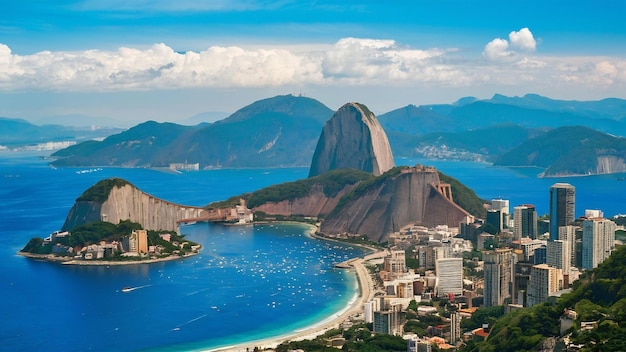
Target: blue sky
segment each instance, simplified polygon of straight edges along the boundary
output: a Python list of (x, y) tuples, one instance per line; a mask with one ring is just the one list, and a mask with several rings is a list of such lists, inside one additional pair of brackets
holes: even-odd
[(255, 1), (126, 0), (40, 1), (11, 1), (0, 11), (0, 116), (27, 118), (38, 123), (56, 121), (55, 116), (76, 115), (92, 117), (94, 125), (108, 117), (130, 125), (147, 119), (177, 121), (205, 111), (231, 112), (256, 100), (279, 94), (305, 94), (335, 109), (348, 101), (360, 101), (379, 114), (409, 104), (449, 103), (468, 95), (487, 98), (494, 94), (517, 95), (536, 93), (559, 99), (593, 100), (608, 97), (626, 98), (626, 2), (616, 1), (397, 1), (386, 4), (380, 1), (343, 2), (335, 1)]

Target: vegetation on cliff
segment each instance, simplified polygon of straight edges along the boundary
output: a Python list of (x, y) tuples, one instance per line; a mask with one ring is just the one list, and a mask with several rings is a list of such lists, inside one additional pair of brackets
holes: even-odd
[[(623, 338), (626, 334), (626, 246), (620, 246), (597, 268), (587, 272), (575, 283), (572, 292), (561, 296), (554, 304), (545, 303), (513, 312), (506, 315), (496, 321), (486, 341), (478, 343), (469, 343), (463, 351), (532, 351), (537, 350), (538, 345), (548, 337), (558, 337), (560, 333), (559, 328), (559, 320), (566, 308), (576, 310), (578, 316), (571, 330), (571, 343), (583, 345), (583, 351), (609, 351), (626, 350), (626, 342)], [(582, 321), (597, 321), (597, 328), (589, 330), (579, 330)]]
[(468, 212), (473, 215), (480, 218), (486, 218), (487, 211), (484, 205), (487, 202), (478, 197), (473, 190), (464, 185), (454, 178), (439, 172), (439, 177), (441, 182), (448, 183), (451, 185), (453, 199), (455, 203)]
[(104, 203), (107, 200), (111, 190), (115, 187), (119, 188), (131, 183), (123, 179), (119, 178), (111, 178), (109, 179), (105, 179), (100, 181), (85, 191), (82, 195), (77, 198), (77, 201), (88, 201)]
[(381, 175), (376, 177), (373, 176), (366, 180), (360, 183), (356, 188), (346, 195), (342, 197), (333, 211), (333, 212), (337, 212), (341, 210), (345, 205), (351, 201), (360, 197), (369, 191), (378, 187), (384, 183), (387, 179), (392, 178), (400, 174), (403, 169), (407, 167), (401, 166), (399, 167), (395, 167), (387, 171)]
[(323, 187), (324, 194), (330, 198), (334, 197), (343, 189), (347, 186), (355, 184), (362, 181), (375, 178), (371, 174), (361, 171), (353, 169), (338, 169), (313, 177), (296, 181), (270, 186), (243, 196), (247, 201), (248, 208), (253, 208), (266, 203), (274, 202), (274, 203), (286, 200), (292, 200), (309, 196), (314, 185), (319, 185)]

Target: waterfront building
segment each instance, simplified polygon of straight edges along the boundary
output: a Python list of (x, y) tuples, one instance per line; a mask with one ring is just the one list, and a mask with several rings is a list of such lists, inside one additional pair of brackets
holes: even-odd
[(391, 273), (401, 274), (407, 272), (406, 267), (406, 259), (404, 250), (392, 250), (389, 256), (385, 257), (384, 262), (384, 270)]
[(148, 253), (148, 249), (147, 230), (134, 230), (129, 237), (129, 252), (138, 253), (138, 254), (143, 253)]
[(446, 296), (450, 294), (457, 295), (463, 295), (463, 258), (443, 258), (441, 259), (437, 259), (436, 264), (437, 286), (437, 295), (440, 297)]
[(561, 270), (550, 266), (546, 264), (541, 264), (532, 266), (531, 271), (530, 280), (528, 290), (528, 306), (531, 306), (542, 303), (547, 301), (549, 296), (559, 290), (559, 282), (563, 280), (560, 278)]
[(575, 213), (575, 187), (567, 183), (556, 183), (550, 187), (550, 204), (549, 208), (550, 222), (550, 240), (558, 240), (558, 228), (561, 226), (571, 225), (574, 221)]
[(534, 205), (528, 204), (517, 206), (514, 209), (514, 239), (519, 240), (524, 237), (529, 237), (533, 239), (537, 238), (537, 213)]
[(507, 299), (511, 300), (515, 274), (515, 265), (517, 261), (517, 256), (510, 247), (503, 249), (497, 249), (489, 251), (483, 251), (483, 255), (484, 267), (483, 271), (484, 275), (484, 305), (487, 307), (498, 305), (503, 305)]
[(364, 304), (364, 319), (365, 323), (373, 323), (374, 306), (374, 302), (373, 301), (369, 301)]
[(611, 253), (614, 248), (616, 225), (613, 221), (602, 218), (592, 218), (583, 221), (582, 244), (582, 269), (591, 269), (595, 268), (603, 261), (610, 256)]

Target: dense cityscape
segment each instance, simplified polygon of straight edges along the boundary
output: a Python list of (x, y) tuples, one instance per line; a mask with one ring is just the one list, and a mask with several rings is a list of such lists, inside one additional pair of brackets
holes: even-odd
[[(372, 324), (373, 333), (398, 335), (407, 340), (407, 351), (425, 351), (463, 348), (470, 341), (483, 341), (489, 336), (490, 328), (487, 318), (477, 326), (472, 316), (492, 307), (501, 309), (500, 315), (547, 302), (571, 291), (571, 286), (583, 272), (595, 268), (610, 256), (616, 244), (615, 231), (624, 229), (610, 219), (604, 218), (602, 210), (586, 209), (583, 217), (575, 218), (575, 187), (566, 183), (555, 183), (545, 194), (550, 199), (549, 217), (539, 218), (533, 204), (515, 205), (511, 213), (509, 201), (504, 199), (493, 199), (490, 203), (486, 220), (476, 220), (469, 218), (457, 228), (412, 226), (391, 236), (388, 254), (382, 259), (370, 260), (368, 264), (379, 280), (375, 297), (364, 305), (364, 314), (342, 325), (345, 330), (359, 321)], [(562, 331), (571, 330), (577, 317), (576, 311), (571, 308), (564, 312), (560, 322)], [(585, 347), (570, 342), (567, 333), (561, 338), (567, 350)], [(597, 321), (580, 322), (579, 329), (592, 329), (597, 326)], [(345, 339), (335, 340), (331, 343), (340, 345)]]

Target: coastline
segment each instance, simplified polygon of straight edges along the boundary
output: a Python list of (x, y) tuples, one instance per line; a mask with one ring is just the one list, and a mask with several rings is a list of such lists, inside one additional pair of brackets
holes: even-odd
[(184, 259), (199, 254), (199, 251), (186, 254), (184, 256), (172, 255), (161, 258), (156, 258), (128, 261), (115, 261), (93, 260), (89, 261), (85, 260), (77, 260), (70, 257), (61, 257), (50, 254), (36, 254), (18, 251), (17, 254), (24, 257), (32, 259), (36, 259), (59, 264), (66, 265), (98, 266), (125, 265), (130, 265), (147, 264), (159, 262), (171, 261), (179, 259)]
[[(344, 270), (354, 271), (357, 278), (358, 288), (359, 291), (351, 299), (345, 307), (325, 318), (306, 327), (282, 335), (244, 342), (238, 343), (232, 345), (207, 349), (199, 349), (200, 351), (215, 352), (247, 352), (258, 348), (258, 350), (272, 350), (282, 343), (290, 341), (311, 340), (323, 334), (332, 329), (340, 327), (342, 323), (352, 317), (363, 314), (363, 308), (365, 303), (373, 299), (376, 289), (374, 281), (365, 265), (367, 261), (383, 257), (387, 254), (387, 250), (383, 249), (367, 254), (362, 257), (353, 258), (343, 263), (346, 267)], [(315, 239), (334, 241), (345, 243), (341, 241), (319, 236), (316, 234), (318, 227), (314, 225), (303, 223), (298, 223), (311, 226), (312, 229), (306, 233)], [(354, 244), (370, 250), (374, 248), (358, 244)]]

